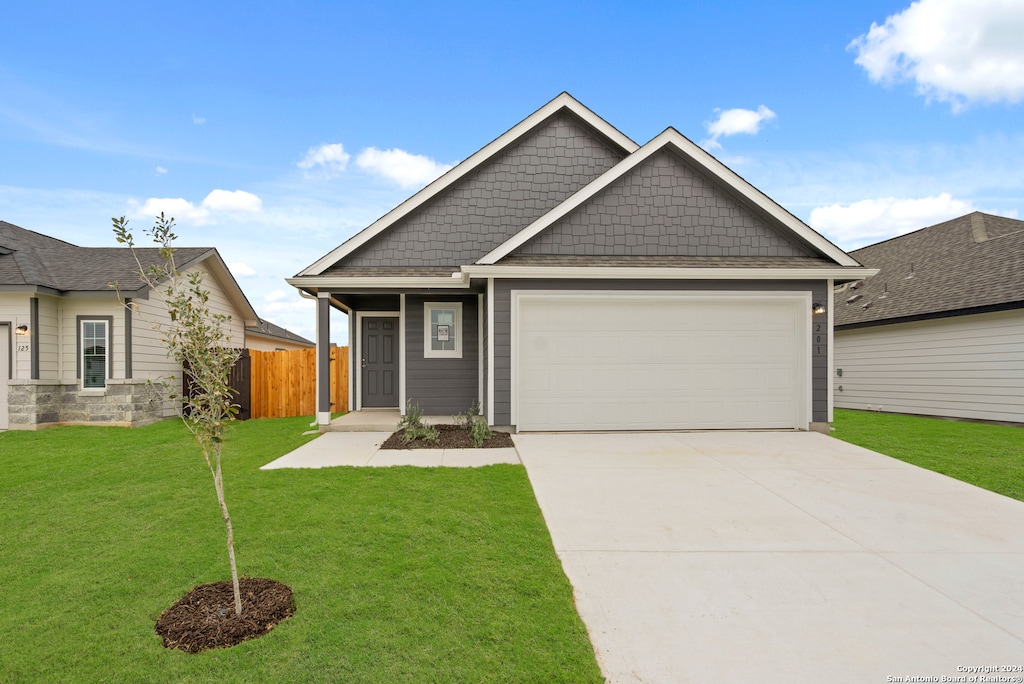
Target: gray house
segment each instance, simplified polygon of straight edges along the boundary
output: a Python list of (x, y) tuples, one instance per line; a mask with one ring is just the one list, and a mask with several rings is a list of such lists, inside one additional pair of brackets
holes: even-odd
[(1024, 221), (976, 212), (851, 252), (857, 260), (879, 270), (876, 277), (839, 288), (835, 295), (836, 359), (835, 405), (842, 408), (1024, 423)]
[(331, 421), (327, 388), (329, 306), (348, 313), (351, 362), (350, 405), (358, 410), (418, 403), (425, 413), (442, 415), (465, 410), (477, 400), (490, 423), (525, 431), (771, 428), (822, 429), (830, 418), (831, 293), (834, 285), (873, 274), (671, 127), (642, 147), (564, 92), (412, 197), (295, 276), (287, 282), (318, 298), (318, 421), (323, 428)]

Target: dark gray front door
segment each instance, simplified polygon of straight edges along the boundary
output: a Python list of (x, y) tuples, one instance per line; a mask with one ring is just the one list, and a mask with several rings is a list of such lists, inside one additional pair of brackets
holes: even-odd
[(384, 407), (398, 407), (398, 317), (367, 317), (362, 319), (361, 367), (362, 377), (362, 408)]

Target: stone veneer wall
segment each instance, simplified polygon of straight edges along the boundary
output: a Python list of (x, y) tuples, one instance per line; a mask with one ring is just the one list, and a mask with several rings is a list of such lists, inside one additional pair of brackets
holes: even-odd
[(167, 392), (161, 385), (127, 381), (109, 380), (104, 394), (85, 393), (77, 385), (35, 380), (23, 381), (11, 380), (8, 387), (9, 429), (33, 430), (60, 424), (78, 424), (138, 426), (154, 422), (175, 414), (173, 404), (166, 396)]

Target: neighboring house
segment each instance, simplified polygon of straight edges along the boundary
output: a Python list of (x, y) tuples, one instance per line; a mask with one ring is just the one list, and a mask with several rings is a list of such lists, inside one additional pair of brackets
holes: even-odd
[[(161, 385), (148, 382), (175, 376), (180, 383), (181, 369), (170, 359), (153, 323), (168, 320), (158, 293), (141, 284), (133, 256), (128, 248), (84, 248), (0, 221), (0, 429), (35, 429), (55, 424), (93, 424), (138, 425), (176, 414)], [(257, 325), (258, 317), (214, 248), (178, 248), (175, 253), (179, 271), (205, 271), (204, 285), (211, 293), (211, 310), (232, 316), (229, 330), (232, 345), (245, 345), (245, 325)], [(118, 282), (122, 296), (137, 306), (137, 313), (128, 312), (108, 283)], [(137, 250), (141, 259), (158, 263), (157, 248)]]
[(317, 297), (318, 423), (330, 423), (328, 388), (329, 306), (348, 313), (351, 369), (350, 405), (357, 409), (404, 406), (408, 398), (429, 414), (453, 414), (479, 401), (490, 424), (533, 430), (736, 428), (828, 428), (830, 396), (828, 304), (834, 283), (864, 278), (872, 273), (671, 127), (641, 147), (570, 96), (564, 93), (287, 282)]
[(314, 348), (315, 343), (288, 330), (263, 319), (259, 319), (255, 326), (246, 327), (245, 332), (246, 348), (257, 351), (284, 351), (301, 349)]
[(835, 402), (836, 407), (999, 421), (1024, 422), (1024, 221), (976, 212), (851, 252), (861, 262), (880, 271), (865, 283), (852, 283), (835, 294), (836, 355)]

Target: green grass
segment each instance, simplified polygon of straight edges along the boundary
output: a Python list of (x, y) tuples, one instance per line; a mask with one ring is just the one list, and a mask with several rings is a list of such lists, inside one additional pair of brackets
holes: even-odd
[(136, 430), (79, 426), (0, 435), (0, 682), (602, 682), (586, 632), (575, 611), (570, 586), (555, 555), (523, 467), (506, 465), (474, 469), (360, 468), (258, 471), (258, 467), (307, 441), (308, 418), (250, 421), (232, 426), (225, 448), (225, 487), (234, 522), (240, 573), (280, 580), (294, 589), (298, 612), (267, 635), (232, 648), (191, 655), (163, 648), (153, 626), (160, 613), (197, 584), (229, 578), (223, 529), (210, 476), (190, 436), (176, 419)]
[(834, 437), (955, 478), (1024, 502), (1024, 427), (1019, 427), (946, 420), (935, 418), (835, 409)]

